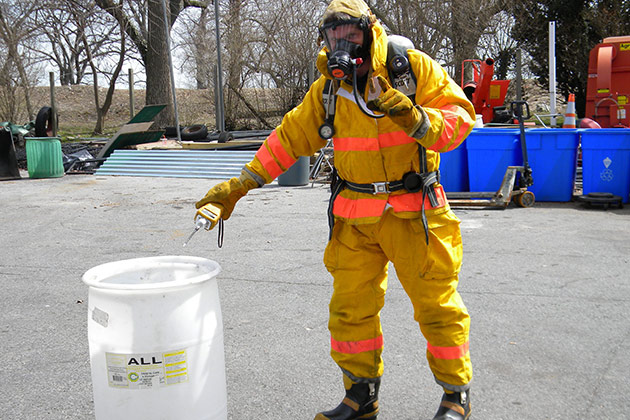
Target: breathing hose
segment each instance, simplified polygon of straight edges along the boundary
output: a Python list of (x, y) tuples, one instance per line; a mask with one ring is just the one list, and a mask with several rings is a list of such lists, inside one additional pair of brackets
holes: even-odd
[(383, 118), (386, 114), (375, 114), (370, 110), (364, 107), (362, 104), (365, 103), (358, 95), (357, 77), (356, 64), (353, 68), (353, 90), (355, 101), (362, 112), (366, 115), (373, 118)]

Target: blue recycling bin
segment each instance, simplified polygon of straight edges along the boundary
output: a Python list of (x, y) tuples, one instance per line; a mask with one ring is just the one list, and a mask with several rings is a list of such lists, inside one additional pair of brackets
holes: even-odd
[(526, 129), (526, 140), (529, 164), (532, 170), (533, 185), (527, 188), (536, 196), (536, 201), (545, 202), (567, 202), (572, 200), (574, 191), (577, 162), (577, 153), (579, 142), (579, 133), (577, 129), (547, 128), (537, 128), (535, 129)]
[(467, 143), (465, 140), (459, 147), (451, 151), (443, 153), (440, 153), (440, 182), (446, 192), (469, 192), (468, 158), (466, 145)]
[(592, 192), (607, 192), (621, 197), (624, 204), (630, 202), (630, 129), (620, 128), (612, 128), (610, 129), (580, 129), (581, 135), (583, 177), (583, 194), (588, 194)]
[(509, 128), (485, 128), (473, 129), (473, 130), (466, 140), (470, 191), (475, 192), (490, 192), (499, 190), (508, 166), (522, 165), (523, 161), (520, 146), (520, 130)]

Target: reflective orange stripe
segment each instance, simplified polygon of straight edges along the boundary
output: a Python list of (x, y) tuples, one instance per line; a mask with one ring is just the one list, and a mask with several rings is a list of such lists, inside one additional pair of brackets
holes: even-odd
[(339, 195), (335, 200), (333, 207), (333, 214), (337, 216), (349, 219), (368, 217), (380, 217), (384, 211), (387, 201), (382, 199), (349, 199)]
[(270, 150), (273, 154), (278, 162), (285, 168), (287, 169), (297, 161), (292, 157), (291, 157), (282, 145), (277, 135), (276, 130), (273, 130), (269, 137), (267, 139), (267, 143)]
[[(354, 199), (350, 199), (338, 195), (333, 206), (333, 214), (347, 219), (352, 219), (370, 217), (380, 217), (388, 203), (393, 207), (395, 212), (412, 211), (422, 211), (422, 192), (416, 193), (409, 193), (398, 195), (389, 195), (388, 200), (364, 198)], [(437, 186), (435, 190), (438, 203), (438, 207), (433, 207), (428, 197), (425, 197), (424, 206), (425, 210), (444, 207), (446, 203), (446, 196), (442, 186)]]
[(338, 341), (331, 337), (331, 349), (339, 353), (350, 354), (354, 354), (369, 351), (377, 350), (383, 348), (383, 337), (382, 335), (375, 338), (359, 341)]
[(451, 151), (458, 147), (464, 140), (469, 130), (469, 129), (473, 124), (473, 123), (462, 121), (461, 126), (460, 124), (458, 136), (454, 142), (448, 147), (447, 151)]
[[(459, 107), (452, 105), (441, 109), (444, 119), (444, 128), (438, 140), (430, 149), (433, 150), (438, 151), (449, 145), (447, 151), (455, 149), (464, 139), (468, 129), (472, 124), (464, 120), (462, 120), (458, 127), (458, 121), (460, 117), (457, 111), (458, 111)], [(454, 133), (459, 127), (457, 138), (453, 140)]]
[(427, 342), (427, 349), (434, 357), (438, 359), (449, 360), (458, 359), (463, 357), (467, 355), (469, 351), (469, 343), (468, 341), (463, 344), (459, 346), (449, 347), (442, 347), (434, 346)]
[(276, 162), (264, 143), (257, 152), (255, 156), (261, 163), (272, 179), (274, 179), (284, 172), (277, 162)]
[(333, 144), (335, 151), (375, 151), (379, 150), (378, 139), (374, 138), (361, 138), (357, 137), (337, 138), (335, 137), (333, 140)]
[(415, 139), (411, 138), (403, 131), (402, 131), (379, 134), (378, 138), (345, 137), (333, 138), (334, 148), (337, 151), (377, 151), (384, 148), (402, 145), (406, 144), (415, 143)]
[(410, 137), (403, 131), (399, 131), (397, 132), (385, 133), (379, 135), (379, 143), (381, 148), (383, 148), (402, 145), (406, 144), (415, 143), (416, 141), (414, 138)]
[[(396, 212), (409, 211), (422, 211), (422, 192), (418, 192), (416, 193), (410, 193), (399, 195), (389, 197), (389, 202)], [(438, 203), (438, 207), (433, 207), (428, 197), (425, 197), (424, 204), (424, 209), (427, 210), (434, 208), (440, 208), (445, 206), (446, 202), (446, 196), (443, 187), (441, 186), (435, 187), (435, 191)]]

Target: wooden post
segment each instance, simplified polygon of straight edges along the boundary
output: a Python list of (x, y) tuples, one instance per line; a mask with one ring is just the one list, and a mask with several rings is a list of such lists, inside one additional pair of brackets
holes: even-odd
[(134, 117), (135, 113), (134, 104), (135, 106), (134, 91), (134, 76), (133, 69), (129, 67), (128, 71), (129, 77), (129, 93), (130, 119)]
[(56, 137), (58, 128), (57, 113), (55, 97), (55, 76), (54, 72), (49, 72), (50, 96), (51, 102), (52, 124), (52, 133), (53, 137)]

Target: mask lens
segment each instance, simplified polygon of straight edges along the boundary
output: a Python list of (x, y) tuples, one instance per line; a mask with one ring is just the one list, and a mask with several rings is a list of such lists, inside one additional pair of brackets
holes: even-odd
[(362, 40), (363, 32), (355, 23), (337, 24), (327, 25), (323, 28), (322, 33), (326, 46), (331, 52), (340, 48), (339, 41), (345, 40), (345, 41), (359, 45), (362, 45), (363, 39)]

